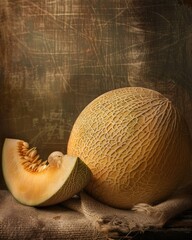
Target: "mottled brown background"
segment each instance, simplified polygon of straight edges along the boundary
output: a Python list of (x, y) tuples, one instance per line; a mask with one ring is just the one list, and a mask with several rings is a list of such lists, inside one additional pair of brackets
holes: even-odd
[[(0, 133), (0, 143), (1, 149), (5, 137), (20, 138), (25, 140), (38, 147), (40, 153), (46, 158), (49, 153), (54, 150), (61, 150), (65, 152), (70, 131), (77, 116), (86, 105), (97, 96), (111, 89), (128, 86), (143, 86), (158, 90), (170, 98), (178, 107), (186, 119), (191, 130), (192, 126), (191, 101), (192, 95), (192, 9), (190, 5), (191, 1), (163, 0), (48, 0), (0, 0)], [(0, 174), (0, 187), (4, 188), (2, 174)]]

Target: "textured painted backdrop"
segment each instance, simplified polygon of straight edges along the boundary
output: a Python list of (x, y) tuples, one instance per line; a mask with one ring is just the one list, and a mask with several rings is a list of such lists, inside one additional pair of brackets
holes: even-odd
[[(158, 90), (170, 98), (179, 108), (189, 124), (190, 129), (192, 129), (191, 101), (192, 93), (192, 9), (187, 5), (182, 5), (183, 1), (165, 0), (83, 0), (0, 0), (0, 7), (0, 140), (1, 148), (5, 137), (25, 139), (38, 148), (44, 159), (52, 150), (61, 150), (65, 153), (68, 138), (73, 124), (80, 111), (92, 100), (99, 95), (111, 89), (128, 86), (143, 86)], [(5, 187), (0, 173), (1, 187)]]

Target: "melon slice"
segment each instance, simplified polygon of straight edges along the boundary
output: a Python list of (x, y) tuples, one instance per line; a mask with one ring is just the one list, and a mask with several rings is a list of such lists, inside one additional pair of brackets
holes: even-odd
[(48, 160), (45, 161), (41, 160), (37, 152), (36, 148), (29, 148), (29, 144), (22, 140), (6, 138), (3, 146), (2, 161), (3, 174), (8, 188), (12, 194), (20, 203), (31, 206), (43, 206), (52, 205), (61, 202), (70, 198), (83, 189), (88, 183), (91, 176), (91, 172), (87, 166), (77, 157), (66, 155), (60, 152), (54, 152), (48, 156)]

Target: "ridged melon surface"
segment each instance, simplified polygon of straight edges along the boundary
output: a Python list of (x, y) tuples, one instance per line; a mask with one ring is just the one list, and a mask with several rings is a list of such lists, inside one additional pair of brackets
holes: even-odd
[(27, 143), (22, 140), (6, 138), (4, 143), (2, 157), (2, 166), (4, 178), (8, 188), (14, 197), (22, 204), (33, 206), (43, 206), (52, 205), (68, 199), (83, 189), (87, 184), (91, 175), (90, 169), (77, 157), (64, 155), (60, 152), (55, 152), (51, 154), (46, 161), (42, 161), (39, 157), (36, 148), (29, 149), (28, 143)]
[(158, 92), (144, 88), (127, 87), (111, 91), (104, 94), (92, 101), (79, 115), (73, 127), (68, 144), (68, 154), (78, 156), (88, 165), (94, 176), (86, 189), (93, 197), (111, 206), (121, 208), (130, 208), (135, 204), (142, 202), (149, 203), (155, 203), (164, 199), (177, 188), (187, 173), (189, 168), (190, 150), (190, 137), (185, 122), (176, 109), (169, 100)]

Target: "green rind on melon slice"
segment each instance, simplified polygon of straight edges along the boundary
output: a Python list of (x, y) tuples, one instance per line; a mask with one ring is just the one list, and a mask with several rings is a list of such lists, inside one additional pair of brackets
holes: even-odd
[(23, 160), (18, 150), (18, 145), (25, 141), (14, 139), (10, 139), (6, 138), (3, 146), (2, 159), (2, 166), (4, 178), (8, 188), (16, 200), (23, 204), (31, 206), (46, 206), (55, 204), (66, 200), (70, 198), (76, 194), (80, 191), (87, 185), (89, 181), (91, 176), (91, 172), (84, 162), (83, 162), (77, 157), (67, 155), (63, 155), (60, 166), (50, 166), (47, 164), (44, 170), (40, 171), (28, 171), (23, 165)]

